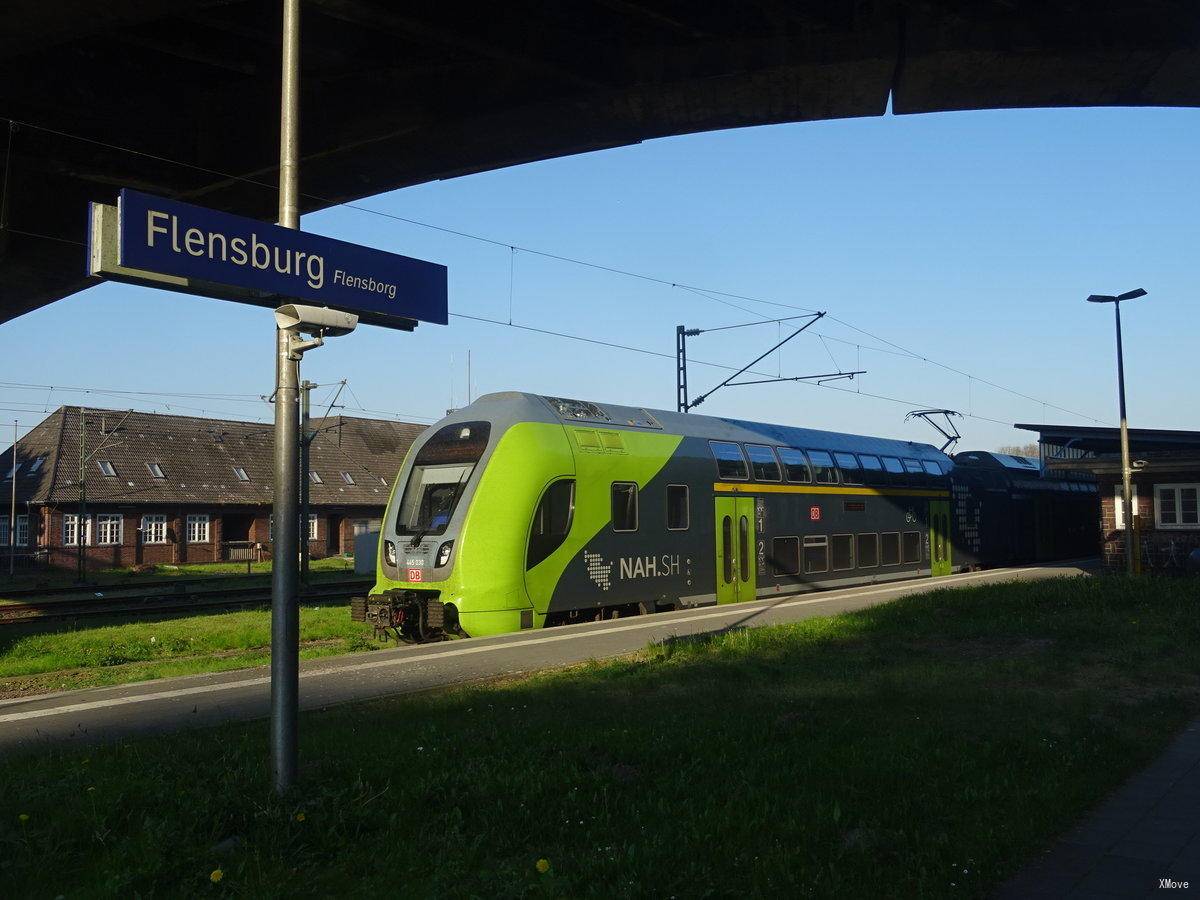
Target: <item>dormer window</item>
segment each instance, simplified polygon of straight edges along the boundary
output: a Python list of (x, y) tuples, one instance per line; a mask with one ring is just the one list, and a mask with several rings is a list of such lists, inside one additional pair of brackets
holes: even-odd
[(146, 467), (154, 479), (165, 479), (165, 474), (159, 463), (146, 463)]
[(39, 471), (44, 463), (46, 457), (37, 457), (31, 464), (26, 473), (28, 475), (33, 474)]
[(242, 482), (249, 482), (250, 478), (245, 469), (241, 467), (234, 466), (233, 470), (238, 480)]
[(108, 461), (101, 460), (97, 463), (102, 473), (106, 477), (116, 477), (117, 473), (113, 465)]
[(317, 484), (322, 484), (323, 480), (321, 476), (315, 470), (309, 470), (309, 477), (311, 482)]
[(354, 479), (349, 472), (344, 471), (340, 473), (344, 482), (349, 485), (354, 485), (355, 483)]

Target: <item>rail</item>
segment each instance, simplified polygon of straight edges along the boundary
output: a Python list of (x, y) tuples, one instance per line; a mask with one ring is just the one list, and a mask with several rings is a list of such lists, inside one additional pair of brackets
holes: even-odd
[[(185, 612), (267, 605), (271, 599), (271, 584), (235, 587), (213, 587), (202, 590), (176, 583), (170, 591), (143, 587), (95, 591), (92, 596), (82, 597), (78, 588), (47, 589), (23, 592), (6, 592), (8, 597), (37, 596), (37, 601), (0, 604), (0, 625), (117, 615), (145, 615), (166, 612)], [(312, 585), (299, 594), (299, 603), (343, 600), (370, 590), (374, 579), (340, 579), (330, 583)], [(57, 595), (65, 599), (52, 599)]]

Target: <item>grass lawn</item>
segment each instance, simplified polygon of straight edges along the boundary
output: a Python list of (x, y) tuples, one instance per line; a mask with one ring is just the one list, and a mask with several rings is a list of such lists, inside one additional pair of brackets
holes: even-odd
[(47, 749), (7, 760), (0, 772), (0, 879), (11, 896), (571, 896), (983, 896), (1154, 754), (1200, 709), (1200, 630), (1196, 582), (1077, 578), (938, 591), (851, 614), (655, 646), (628, 658), (415, 697), (397, 698), (307, 714), (302, 719), (302, 789), (278, 801), (268, 788), (266, 723), (238, 725), (88, 749)]
[[(131, 587), (147, 582), (155, 582), (172, 578), (190, 579), (226, 576), (241, 576), (244, 584), (247, 567), (245, 562), (158, 564), (139, 568), (135, 571), (132, 567), (88, 569), (88, 585)], [(0, 575), (0, 597), (8, 587), (21, 590), (45, 587), (70, 587), (77, 583), (75, 569), (39, 569), (16, 573), (12, 579)], [(355, 560), (337, 556), (310, 560), (310, 572), (326, 578), (329, 573), (353, 573)], [(251, 562), (250, 567), (251, 574), (270, 575), (272, 564), (269, 558), (260, 562)]]
[[(0, 697), (18, 696), (263, 665), (269, 662), (270, 610), (260, 609), (115, 624), (91, 624), (92, 619), (71, 626), (54, 623), (49, 627), (4, 626), (0, 633)], [(347, 604), (300, 607), (301, 657), (306, 658), (380, 648), (384, 645), (372, 638), (372, 627), (351, 621)]]

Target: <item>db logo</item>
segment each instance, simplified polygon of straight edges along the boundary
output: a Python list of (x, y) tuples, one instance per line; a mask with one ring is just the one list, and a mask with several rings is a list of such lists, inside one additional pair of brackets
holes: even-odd
[(819, 521), (821, 518), (821, 508), (818, 506), (811, 506), (809, 513), (811, 521)]
[(419, 568), (407, 568), (407, 580), (410, 582), (423, 582), (423, 570)]

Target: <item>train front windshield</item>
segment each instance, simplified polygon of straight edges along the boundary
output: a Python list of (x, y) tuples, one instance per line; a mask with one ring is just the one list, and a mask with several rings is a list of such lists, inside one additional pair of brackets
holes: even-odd
[(486, 422), (466, 422), (443, 426), (419, 449), (402, 498), (396, 528), (398, 534), (440, 534), (444, 533), (475, 468), (485, 451), (490, 431), (490, 424)]

